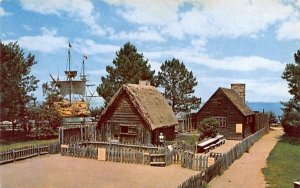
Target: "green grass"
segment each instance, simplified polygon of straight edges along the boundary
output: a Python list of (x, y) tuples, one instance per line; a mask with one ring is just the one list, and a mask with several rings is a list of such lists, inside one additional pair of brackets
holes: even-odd
[(34, 145), (44, 144), (51, 143), (58, 140), (59, 139), (52, 139), (48, 140), (33, 140), (29, 141), (19, 142), (8, 144), (1, 144), (0, 147), (0, 151), (8, 150), (13, 149), (17, 149), (17, 148), (29, 146)]
[(273, 188), (278, 188), (293, 187), (293, 182), (296, 180), (300, 180), (300, 138), (295, 138), (286, 136), (282, 136), (281, 140), (275, 146), (267, 160), (267, 168), (263, 169), (264, 174), (266, 178), (267, 183)]

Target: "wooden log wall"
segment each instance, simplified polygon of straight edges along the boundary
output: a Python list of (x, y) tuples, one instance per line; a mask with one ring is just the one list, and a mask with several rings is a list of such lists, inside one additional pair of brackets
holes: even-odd
[[(134, 144), (147, 144), (151, 143), (151, 134), (150, 127), (146, 124), (141, 116), (133, 104), (130, 100), (128, 95), (124, 91), (116, 101), (114, 106), (113, 106), (104, 118), (102, 122), (99, 122), (99, 127), (101, 134), (101, 141), (118, 140), (123, 143)], [(121, 133), (120, 125), (129, 125), (136, 126), (137, 131), (137, 135), (132, 135), (128, 134), (128, 135)]]
[(227, 119), (227, 126), (225, 127), (220, 127), (219, 129), (219, 133), (223, 135), (228, 139), (237, 139), (239, 140), (243, 138), (241, 133), (236, 133), (236, 125), (237, 123), (244, 124), (244, 117), (232, 103), (221, 91), (219, 91), (208, 101), (207, 102), (198, 113), (197, 116), (197, 126), (199, 126), (201, 121), (206, 118), (215, 117), (226, 117)]

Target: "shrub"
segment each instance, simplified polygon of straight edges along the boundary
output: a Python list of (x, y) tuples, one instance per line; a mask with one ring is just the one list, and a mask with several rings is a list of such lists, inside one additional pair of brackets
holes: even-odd
[(283, 117), (282, 118), (281, 122), (285, 132), (287, 134), (290, 136), (296, 136), (300, 137), (300, 113), (296, 111), (293, 111), (289, 112), (285, 112)]
[(198, 129), (200, 132), (200, 139), (203, 139), (207, 137), (215, 137), (217, 135), (218, 131), (219, 124), (218, 120), (217, 120), (213, 118), (206, 118), (201, 121), (199, 127), (198, 125)]

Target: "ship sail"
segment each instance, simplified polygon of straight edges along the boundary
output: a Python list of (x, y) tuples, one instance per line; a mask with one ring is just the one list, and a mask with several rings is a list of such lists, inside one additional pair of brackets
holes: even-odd
[[(62, 116), (63, 117), (78, 117), (87, 116), (89, 115), (89, 111), (88, 106), (89, 106), (88, 101), (85, 100), (86, 94), (86, 83), (87, 81), (86, 76), (84, 72), (84, 59), (87, 59), (85, 55), (83, 58), (83, 62), (82, 64), (83, 72), (80, 76), (80, 80), (76, 80), (77, 72), (78, 71), (71, 70), (71, 59), (70, 48), (72, 47), (70, 43), (69, 42), (68, 59), (68, 67), (69, 69), (65, 71), (67, 78), (65, 81), (55, 80), (52, 78), (53, 79), (60, 90), (60, 94), (64, 97), (69, 96), (69, 100), (64, 99), (63, 101), (59, 101), (55, 103), (56, 108)], [(79, 95), (82, 97), (80, 101), (72, 99), (72, 95)]]
[(86, 81), (78, 80), (74, 80), (70, 81), (57, 81), (57, 85), (59, 86), (61, 93), (64, 97), (70, 94), (70, 90), (71, 92), (71, 94), (75, 94), (83, 96), (85, 96), (86, 92)]

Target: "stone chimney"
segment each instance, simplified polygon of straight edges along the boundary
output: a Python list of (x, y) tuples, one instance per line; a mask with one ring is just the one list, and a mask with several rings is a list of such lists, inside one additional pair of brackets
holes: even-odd
[(246, 85), (244, 84), (238, 83), (234, 83), (232, 84), (231, 85), (231, 89), (233, 90), (240, 95), (244, 102), (245, 102), (245, 91), (246, 87), (245, 89)]
[(150, 81), (148, 80), (139, 80), (139, 85), (150, 85)]

